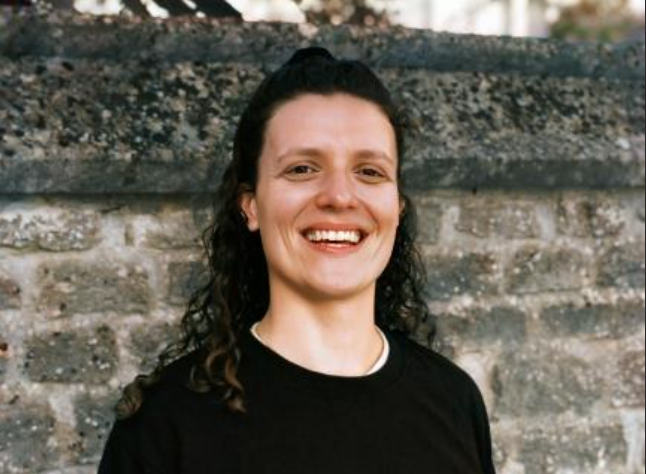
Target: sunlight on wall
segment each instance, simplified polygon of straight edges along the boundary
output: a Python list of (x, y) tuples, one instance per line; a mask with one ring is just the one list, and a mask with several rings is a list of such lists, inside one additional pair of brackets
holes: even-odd
[(279, 21), (300, 23), (305, 21), (305, 16), (299, 8), (294, 3), (289, 0), (268, 0), (259, 2), (258, 0), (227, 0), (231, 5), (243, 14), (244, 21)]
[[(546, 36), (548, 31), (548, 24), (557, 19), (559, 10), (555, 5), (571, 5), (579, 0), (550, 0), (552, 7), (540, 8), (531, 0), (511, 0), (503, 1), (479, 0), (370, 0), (370, 4), (379, 9), (387, 9), (390, 13), (393, 22), (411, 28), (425, 28), (442, 31), (491, 35), (506, 34), (517, 36)], [(305, 16), (298, 6), (290, 0), (227, 0), (231, 5), (241, 12), (245, 21), (276, 21), (300, 23), (305, 22)], [(120, 0), (76, 0), (75, 6), (79, 11), (100, 14), (117, 14), (121, 9)], [(158, 6), (151, 0), (143, 0), (152, 15), (163, 18), (168, 16), (167, 11)], [(645, 8), (643, 0), (630, 0), (635, 13), (643, 16)], [(315, 6), (322, 0), (304, 0), (303, 5), (307, 7)], [(192, 0), (184, 0), (190, 5)]]
[(74, 6), (79, 12), (107, 15), (116, 14), (121, 10), (121, 3), (117, 0), (106, 0), (103, 2), (98, 2), (95, 0), (76, 0)]
[(450, 31), (458, 33), (495, 34), (505, 29), (506, 21), (504, 7), (501, 2), (493, 2), (486, 0), (453, 0), (449, 2), (443, 2), (423, 0), (411, 0), (397, 12), (393, 14), (399, 23), (416, 28), (429, 28), (440, 31)]
[(631, 7), (632, 7), (634, 11), (639, 13), (644, 14), (646, 10), (646, 4), (642, 1), (644, 0), (631, 0)]

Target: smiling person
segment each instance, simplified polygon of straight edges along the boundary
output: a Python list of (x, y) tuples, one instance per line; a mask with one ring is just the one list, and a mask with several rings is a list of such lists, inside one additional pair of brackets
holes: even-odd
[(288, 62), (262, 82), (243, 113), (236, 133), (233, 156), (215, 200), (218, 206), (207, 240), (210, 280), (194, 294), (182, 322), (182, 338), (160, 353), (157, 369), (127, 385), (116, 408), (117, 417), (104, 448), (98, 474), (494, 474), (489, 421), (483, 398), (474, 380), (454, 363), (410, 338), (422, 322), (430, 326), (431, 342), (436, 329), (421, 295), (427, 275), (415, 245), (416, 217), (414, 205), (401, 186), (405, 123), (386, 88), (369, 68), (359, 61), (337, 60), (323, 47), (298, 50)]

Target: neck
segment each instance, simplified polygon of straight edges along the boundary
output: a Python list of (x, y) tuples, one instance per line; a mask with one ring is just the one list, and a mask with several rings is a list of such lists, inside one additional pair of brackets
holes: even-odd
[(366, 374), (378, 360), (385, 348), (383, 339), (380, 332), (374, 323), (374, 318), (354, 318), (345, 324), (334, 324), (332, 317), (321, 320), (305, 317), (293, 318), (282, 312), (282, 317), (276, 317), (270, 310), (256, 327), (256, 332), (264, 344), (287, 359), (310, 370), (331, 375), (348, 376), (357, 376)]

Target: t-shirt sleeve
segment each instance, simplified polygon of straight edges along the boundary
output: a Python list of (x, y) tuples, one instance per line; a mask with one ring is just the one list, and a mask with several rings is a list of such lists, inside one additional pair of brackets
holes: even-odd
[(482, 474), (496, 474), (492, 453), (492, 444), (490, 424), (486, 406), (483, 397), (479, 388), (475, 381), (471, 382), (471, 394), (472, 422), (476, 439), (478, 451), (482, 467)]
[(152, 397), (148, 393), (139, 410), (131, 417), (124, 420), (116, 420), (113, 424), (104, 448), (97, 474), (179, 474), (178, 459), (178, 441), (176, 431), (164, 400), (159, 396)]

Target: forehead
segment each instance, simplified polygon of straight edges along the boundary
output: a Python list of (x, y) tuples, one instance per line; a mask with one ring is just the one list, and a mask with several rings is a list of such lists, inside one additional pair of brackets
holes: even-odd
[(269, 155), (277, 156), (293, 148), (306, 146), (332, 150), (336, 148), (349, 150), (362, 149), (370, 149), (379, 150), (392, 156), (396, 154), (396, 140), (394, 130), (388, 118), (377, 105), (369, 101), (346, 94), (336, 94), (329, 96), (307, 94), (290, 101), (278, 108), (268, 124), (265, 139), (265, 150)]

